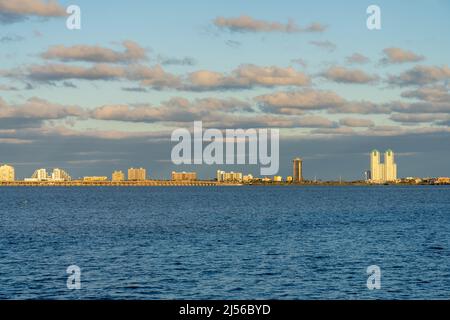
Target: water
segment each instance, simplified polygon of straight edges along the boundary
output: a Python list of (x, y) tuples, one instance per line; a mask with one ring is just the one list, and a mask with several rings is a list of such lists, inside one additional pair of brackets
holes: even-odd
[[(157, 188), (0, 188), (0, 299), (429, 299), (450, 299), (450, 187), (378, 187), (285, 187)], [(378, 265), (382, 270), (381, 290), (368, 290), (366, 268), (371, 265)], [(77, 264), (81, 269), (81, 290), (68, 290), (66, 268)]]

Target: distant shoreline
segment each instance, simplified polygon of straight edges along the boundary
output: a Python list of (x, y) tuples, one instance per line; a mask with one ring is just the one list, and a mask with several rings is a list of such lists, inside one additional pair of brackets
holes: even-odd
[(159, 180), (148, 180), (144, 181), (124, 181), (120, 182), (104, 181), (94, 182), (96, 181), (77, 181), (55, 182), (45, 181), (47, 182), (27, 182), (23, 181), (7, 182), (0, 182), (0, 187), (216, 187), (239, 186), (258, 186), (262, 187), (269, 186), (305, 186), (334, 186), (338, 187), (347, 186), (371, 186), (375, 187), (380, 186), (417, 186), (450, 185), (449, 183), (432, 184), (428, 183), (389, 183), (381, 184), (367, 183), (362, 181), (348, 182), (336, 182), (332, 181), (328, 182), (313, 182), (307, 181), (303, 183), (274, 182), (268, 183), (260, 182), (248, 183), (232, 182), (228, 183), (213, 181), (181, 181)]

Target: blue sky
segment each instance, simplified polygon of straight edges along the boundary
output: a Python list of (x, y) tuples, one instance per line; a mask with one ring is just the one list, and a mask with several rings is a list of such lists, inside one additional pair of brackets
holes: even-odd
[[(168, 172), (176, 168), (170, 164), (170, 131), (178, 127), (192, 128), (191, 117), (216, 127), (223, 125), (239, 128), (251, 122), (254, 126), (275, 127), (280, 123), (282, 132), (282, 175), (290, 174), (290, 157), (299, 155), (311, 160), (306, 175), (335, 180), (339, 175), (356, 180), (367, 167), (367, 152), (374, 148), (393, 148), (398, 154), (400, 176), (450, 175), (448, 162), (432, 160), (432, 156), (448, 150), (450, 114), (448, 61), (450, 46), (448, 39), (450, 4), (446, 1), (219, 1), (113, 1), (107, 4), (102, 1), (58, 1), (58, 9), (51, 11), (43, 0), (22, 0), (19, 7), (9, 6), (7, 0), (0, 1), (0, 162), (16, 165), (19, 176), (27, 176), (37, 167), (64, 167), (75, 176), (95, 173), (109, 175), (111, 170), (142, 164), (158, 177), (168, 177)], [(86, 48), (119, 55), (125, 51), (124, 41), (130, 41), (145, 52), (145, 58), (122, 61), (110, 61), (84, 56)], [(82, 30), (67, 30), (64, 17), (59, 10), (73, 4), (79, 5), (82, 13)], [(381, 8), (382, 30), (371, 31), (366, 28), (366, 7), (375, 3)], [(99, 76), (95, 80), (73, 74), (74, 67), (86, 72), (99, 65), (122, 74), (114, 77)], [(188, 167), (182, 169), (199, 171), (206, 178), (218, 168)], [(295, 32), (279, 31), (290, 22), (303, 31)], [(48, 71), (53, 66), (70, 69), (70, 75), (58, 73)], [(305, 31), (313, 22), (322, 26), (323, 30), (312, 32)], [(356, 53), (365, 61), (350, 63), (348, 58)], [(60, 49), (55, 57), (43, 57), (55, 47)], [(423, 160), (438, 162), (431, 168), (423, 168)], [(136, 76), (144, 68), (150, 68), (151, 75)], [(212, 85), (210, 77), (221, 76), (221, 83)], [(290, 93), (290, 100), (279, 101), (281, 93)], [(81, 53), (68, 59), (76, 45)], [(187, 112), (180, 104), (181, 99), (189, 103)], [(30, 161), (30, 152), (40, 161)], [(336, 150), (332, 145), (340, 142), (342, 147)], [(252, 26), (240, 24), (250, 19)], [(253, 28), (255, 24), (264, 25), (263, 29)], [(201, 81), (193, 76), (202, 72)], [(219, 25), (217, 18), (221, 18), (225, 25)], [(340, 168), (329, 168), (332, 163)], [(163, 87), (153, 84), (163, 82)]]

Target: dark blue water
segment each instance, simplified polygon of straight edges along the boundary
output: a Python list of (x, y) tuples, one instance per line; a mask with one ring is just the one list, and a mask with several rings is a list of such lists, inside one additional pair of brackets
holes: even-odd
[[(322, 299), (450, 299), (450, 187), (242, 187), (194, 188), (0, 188), (0, 298), (5, 299)], [(368, 290), (366, 268), (371, 265), (379, 265), (382, 273), (380, 290)], [(77, 264), (81, 269), (81, 290), (68, 290), (66, 268)]]

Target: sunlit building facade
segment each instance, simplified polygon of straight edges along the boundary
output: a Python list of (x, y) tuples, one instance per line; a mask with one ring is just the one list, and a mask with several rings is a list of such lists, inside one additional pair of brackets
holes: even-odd
[(146, 169), (142, 168), (136, 169), (138, 168), (131, 168), (129, 169), (128, 170), (128, 180), (131, 181), (145, 181), (147, 173), (146, 174)]
[(85, 182), (104, 182), (108, 180), (108, 177), (104, 176), (87, 176), (83, 178), (84, 183)]
[(299, 183), (303, 181), (303, 160), (300, 158), (295, 158), (293, 161), (293, 182), (295, 183)]
[(115, 182), (121, 182), (125, 180), (125, 174), (121, 171), (114, 171), (112, 175), (112, 181)]
[(243, 180), (243, 174), (238, 172), (227, 172), (219, 170), (217, 172), (217, 181), (220, 182), (242, 182)]
[(397, 180), (397, 166), (395, 162), (395, 156), (393, 151), (389, 149), (385, 152), (384, 157), (384, 163), (381, 163), (381, 153), (377, 150), (373, 150), (370, 155), (370, 174), (367, 176), (370, 177), (369, 181), (374, 183), (378, 183), (393, 182)]
[(15, 181), (15, 171), (14, 167), (7, 165), (4, 165), (0, 166), (0, 182), (11, 182)]
[(197, 173), (195, 172), (174, 172), (176, 171), (172, 172), (172, 180), (175, 181), (196, 181), (197, 179)]
[(65, 171), (61, 169), (57, 168), (54, 168), (51, 177), (52, 182), (53, 181), (71, 181), (72, 179), (70, 175)]

